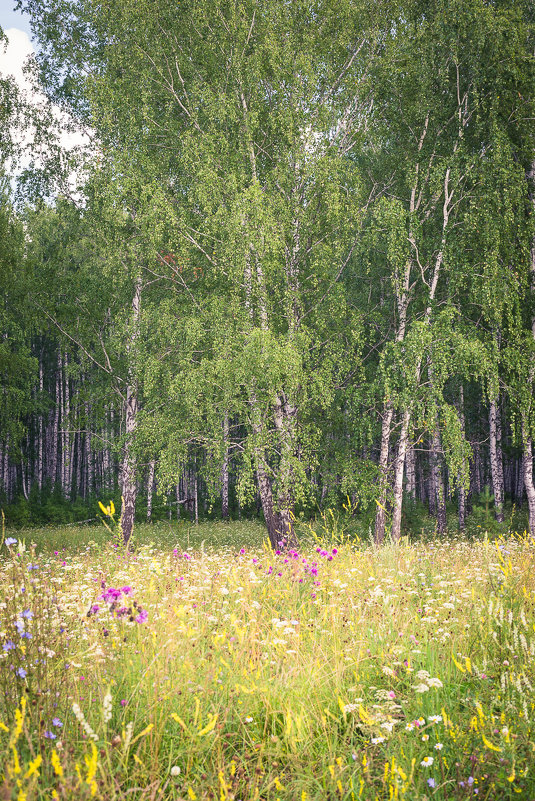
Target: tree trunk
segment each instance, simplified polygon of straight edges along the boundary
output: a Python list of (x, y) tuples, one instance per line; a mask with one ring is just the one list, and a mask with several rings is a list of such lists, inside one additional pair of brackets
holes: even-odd
[(59, 427), (61, 400), (62, 361), (61, 356), (61, 350), (58, 349), (56, 374), (55, 377), (56, 381), (55, 392), (55, 404), (54, 417), (52, 431), (52, 448), (51, 471), (51, 476), (52, 486), (54, 487), (58, 478), (58, 461), (61, 464), (59, 457)]
[(523, 453), (523, 471), (524, 485), (527, 497), (528, 505), (528, 520), (529, 530), (531, 537), (535, 537), (535, 488), (533, 474), (533, 462), (532, 441), (531, 437), (524, 435), (528, 427), (523, 423), (524, 446)]
[(137, 277), (132, 304), (132, 325), (127, 350), (130, 359), (126, 392), (125, 417), (125, 431), (126, 437), (122, 468), (122, 502), (120, 526), (124, 542), (127, 547), (132, 534), (134, 524), (137, 493), (136, 464), (133, 446), (137, 422), (138, 402), (138, 392), (134, 366), (135, 358), (135, 347), (139, 332), (139, 323), (142, 286), (141, 277)]
[(281, 444), (281, 455), (279, 469), (279, 486), (277, 503), (279, 524), (282, 544), (286, 548), (295, 547), (296, 543), (291, 486), (292, 476), (291, 459), (295, 446), (294, 431), (296, 411), (285, 398), (276, 397), (274, 416), (275, 427), (279, 433)]
[(515, 473), (516, 477), (515, 486), (515, 502), (517, 507), (521, 509), (523, 504), (524, 488), (524, 462), (523, 456), (515, 459), (515, 466), (516, 464)]
[(387, 403), (384, 408), (381, 432), (381, 443), (379, 461), (379, 497), (377, 501), (377, 508), (375, 520), (374, 540), (376, 544), (380, 544), (384, 541), (386, 522), (386, 511), (388, 488), (388, 469), (391, 428), (393, 416), (393, 408), (391, 404)]
[(150, 523), (152, 518), (152, 511), (153, 495), (154, 485), (155, 465), (155, 461), (154, 459), (150, 461), (149, 468), (147, 487), (147, 522)]
[(401, 535), (402, 502), (403, 498), (403, 478), (408, 439), (410, 419), (410, 414), (409, 410), (405, 410), (403, 416), (398, 446), (398, 450), (395, 464), (394, 479), (393, 502), (392, 530), (391, 534), (393, 542), (398, 542)]
[(441, 449), (440, 432), (436, 424), (433, 436), (431, 454), (431, 466), (432, 482), (435, 494), (435, 506), (437, 522), (437, 531), (441, 534), (445, 533), (446, 529), (445, 489), (440, 456)]
[(39, 492), (41, 492), (43, 485), (43, 477), (44, 473), (43, 468), (43, 450), (44, 428), (44, 421), (41, 409), (43, 402), (44, 379), (43, 358), (43, 350), (41, 346), (39, 357), (39, 405), (40, 409), (38, 421), (38, 454), (37, 477)]
[(263, 463), (259, 459), (256, 468), (256, 474), (262, 508), (271, 546), (274, 550), (278, 549), (281, 545), (280, 525), (277, 516), (274, 511), (274, 507), (271, 482), (270, 478)]
[(86, 469), (86, 497), (91, 497), (94, 490), (94, 456), (91, 445), (90, 416), (90, 407), (88, 402), (85, 403), (86, 428), (84, 441)]
[(194, 472), (193, 477), (194, 481), (193, 485), (194, 497), (194, 507), (195, 525), (199, 525), (199, 517), (198, 494), (198, 487), (197, 464), (197, 457), (195, 453), (194, 460)]
[(221, 478), (222, 486), (221, 494), (222, 508), (222, 518), (227, 521), (229, 517), (229, 446), (228, 442), (229, 436), (229, 417), (228, 412), (225, 412), (223, 422), (223, 429), (224, 451)]
[[(535, 537), (535, 489), (533, 477), (533, 466), (532, 439), (529, 430), (529, 421), (523, 416), (522, 420), (523, 454), (523, 469), (524, 485), (527, 497), (528, 505), (529, 526), (531, 537)], [(533, 161), (527, 175), (529, 195), (533, 206), (533, 212), (535, 215), (535, 161)], [(535, 296), (535, 235), (531, 245), (530, 286), (532, 296)], [(531, 319), (531, 330), (533, 339), (535, 340), (535, 310)], [(533, 385), (534, 373), (534, 367), (530, 372), (530, 381), (532, 387)]]
[(62, 488), (63, 494), (66, 499), (70, 499), (71, 493), (71, 436), (69, 428), (70, 424), (70, 389), (69, 380), (67, 372), (68, 362), (68, 357), (66, 353), (62, 363), (62, 432)]
[(490, 455), (491, 475), (494, 498), (495, 511), (495, 515), (497, 522), (502, 523), (504, 520), (503, 501), (504, 497), (503, 464), (501, 444), (501, 425), (499, 419), (499, 408), (495, 399), (490, 401), (489, 416), (490, 446)]
[[(468, 467), (463, 460), (462, 475), (458, 476), (459, 485), (458, 494), (458, 512), (459, 530), (464, 533), (466, 526), (466, 492), (465, 485), (466, 475)], [(460, 421), (461, 433), (464, 440), (465, 435), (465, 424), (464, 401), (464, 388), (461, 383), (458, 410)]]
[(416, 458), (414, 446), (410, 444), (407, 449), (406, 456), (406, 489), (408, 494), (412, 501), (416, 501), (416, 466), (415, 464)]

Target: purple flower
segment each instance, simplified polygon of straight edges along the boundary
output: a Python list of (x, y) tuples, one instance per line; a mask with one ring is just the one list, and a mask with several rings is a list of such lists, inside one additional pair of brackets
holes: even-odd
[(56, 727), (62, 727), (62, 722), (59, 718), (55, 717), (54, 719), (53, 717), (52, 724)]
[(21, 617), (27, 619), (32, 619), (33, 617), (33, 613), (31, 610), (27, 609), (28, 610), (24, 610), (21, 614)]
[(146, 610), (142, 609), (140, 609), (140, 611), (138, 615), (135, 619), (136, 622), (141, 624), (142, 623), (146, 622), (148, 618), (148, 614)]
[(15, 645), (13, 641), (10, 640), (5, 643), (4, 642), (3, 649), (4, 651), (8, 651), (14, 649), (15, 647)]
[(16, 672), (19, 677), (24, 679), (27, 675), (27, 671), (22, 668), (19, 668)]
[(470, 786), (472, 786), (474, 783), (474, 779), (471, 775), (467, 780), (467, 784)]
[(436, 783), (434, 778), (428, 778), (427, 781), (427, 783), (430, 788), (434, 788), (436, 787)]
[(17, 544), (17, 539), (15, 538), (9, 537), (5, 539), (5, 542), (6, 546), (9, 546)]
[(241, 555), (245, 554), (245, 548), (241, 548), (240, 550), (240, 554), (243, 554)]
[(121, 699), (120, 703), (122, 707), (126, 706), (127, 704), (127, 703), (126, 699)]
[(125, 595), (129, 595), (132, 591), (132, 587), (130, 586), (123, 586), (121, 589), (122, 593)]
[(45, 738), (50, 739), (56, 739), (56, 734), (50, 731), (45, 731), (44, 736)]

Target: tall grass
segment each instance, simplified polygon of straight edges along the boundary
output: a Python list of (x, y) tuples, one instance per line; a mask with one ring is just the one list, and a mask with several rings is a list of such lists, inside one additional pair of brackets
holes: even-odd
[(333, 543), (326, 526), (298, 552), (274, 554), (262, 543), (262, 531), (256, 524), (235, 524), (150, 528), (151, 543), (142, 544), (147, 532), (138, 531), (136, 551), (128, 555), (88, 530), (46, 532), (47, 548), (40, 548), (40, 534), (30, 533), (38, 549), (16, 543), (1, 546), (0, 591), (0, 797), (18, 799), (82, 798), (121, 799), (376, 799), (498, 799), (535, 797), (533, 721), (535, 700), (535, 590), (533, 542), (520, 536), (470, 542), (458, 539), (376, 548), (358, 543)]

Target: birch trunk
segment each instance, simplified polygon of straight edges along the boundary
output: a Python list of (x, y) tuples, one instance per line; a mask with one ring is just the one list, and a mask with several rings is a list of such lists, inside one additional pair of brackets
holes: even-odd
[(135, 282), (135, 289), (132, 304), (132, 323), (127, 351), (130, 359), (126, 392), (125, 415), (125, 432), (126, 436), (122, 467), (122, 501), (120, 525), (124, 543), (127, 547), (132, 534), (134, 524), (137, 493), (136, 464), (133, 446), (137, 422), (138, 404), (138, 395), (135, 371), (135, 347), (139, 332), (139, 324), (142, 284), (140, 276)]
[(154, 459), (150, 461), (149, 468), (147, 488), (147, 522), (150, 523), (152, 518), (152, 511), (153, 495), (154, 485), (155, 465), (155, 461)]
[[(459, 482), (458, 499), (458, 514), (459, 530), (464, 533), (466, 526), (466, 492), (464, 480), (468, 466), (463, 462), (463, 475), (458, 477)], [(458, 410), (460, 421), (461, 433), (464, 440), (465, 435), (465, 424), (464, 401), (464, 388), (461, 383)]]
[(222, 486), (221, 494), (222, 508), (222, 518), (227, 521), (229, 517), (229, 447), (228, 443), (229, 437), (229, 417), (228, 412), (225, 412), (223, 422), (223, 429), (224, 451), (221, 478)]
[(68, 361), (68, 357), (66, 353), (62, 361), (62, 430), (62, 489), (64, 497), (69, 499), (71, 494), (71, 435), (69, 430), (70, 422), (70, 390), (69, 381), (67, 373)]
[(409, 445), (407, 449), (406, 458), (406, 481), (407, 493), (414, 502), (416, 498), (416, 470), (415, 461), (416, 457), (414, 447), (413, 445)]
[(388, 488), (388, 468), (391, 430), (393, 415), (393, 408), (391, 404), (387, 403), (384, 410), (381, 431), (381, 442), (379, 460), (379, 498), (377, 502), (377, 508), (375, 520), (374, 540), (376, 544), (381, 544), (384, 540), (386, 524), (386, 511)]
[(490, 403), (489, 412), (490, 454), (491, 475), (494, 498), (495, 511), (495, 515), (497, 522), (502, 523), (504, 519), (503, 503), (504, 495), (503, 462), (501, 444), (501, 425), (499, 419), (499, 410), (497, 402), (494, 398)]
[[(528, 504), (529, 526), (531, 536), (535, 538), (535, 489), (533, 477), (533, 464), (532, 439), (529, 430), (529, 420), (525, 420), (525, 415), (522, 420), (522, 431), (524, 448), (523, 455), (523, 471), (524, 485), (527, 497)], [(534, 160), (527, 174), (529, 196), (531, 200), (533, 208), (533, 212), (535, 215), (535, 162)], [(531, 285), (530, 287), (532, 296), (535, 296), (535, 236), (531, 248), (531, 258), (530, 273)], [(531, 320), (531, 326), (532, 336), (535, 341), (535, 311)], [(534, 373), (535, 367), (530, 370), (531, 386), (533, 383)]]
[(94, 490), (94, 455), (92, 449), (92, 445), (90, 427), (90, 407), (88, 402), (85, 402), (86, 429), (84, 441), (86, 469), (86, 497), (91, 497)]
[(56, 374), (56, 383), (54, 419), (52, 430), (52, 450), (51, 473), (52, 486), (55, 486), (58, 479), (58, 461), (61, 465), (59, 458), (59, 429), (61, 398), (61, 385), (62, 367), (61, 350), (58, 350)]
[(403, 496), (403, 479), (406, 453), (407, 449), (410, 419), (410, 410), (405, 410), (403, 416), (398, 446), (398, 450), (395, 464), (394, 477), (392, 529), (391, 535), (394, 542), (398, 542), (400, 538), (401, 534), (402, 504)]
[(198, 491), (197, 461), (197, 456), (195, 453), (194, 457), (193, 468), (193, 492), (194, 510), (194, 514), (195, 524), (198, 525), (199, 521)]
[[(44, 471), (43, 468), (43, 450), (44, 428), (44, 421), (42, 412), (40, 412), (38, 420), (38, 450), (37, 457), (38, 461), (37, 468), (37, 477), (39, 492), (42, 492)], [(41, 346), (39, 357), (39, 405), (43, 404), (44, 377), (43, 360), (43, 350)]]
[(516, 472), (515, 495), (515, 501), (518, 508), (521, 509), (523, 504), (524, 488), (524, 462), (523, 456), (516, 459)]
[[(523, 473), (524, 485), (527, 497), (528, 507), (528, 520), (529, 530), (531, 537), (535, 537), (535, 488), (533, 476), (533, 463), (532, 440), (530, 436), (525, 436), (523, 454)], [(523, 424), (523, 433), (525, 434), (527, 427)]]
[(443, 534), (446, 530), (446, 516), (445, 493), (445, 487), (440, 455), (441, 453), (441, 446), (440, 433), (437, 425), (433, 434), (432, 453), (432, 459), (431, 466), (436, 495), (436, 506), (437, 528), (438, 533)]
[(427, 485), (428, 507), (429, 515), (432, 517), (436, 517), (437, 511), (437, 496), (436, 473), (434, 466), (434, 453), (433, 442), (432, 438), (429, 442), (429, 473)]

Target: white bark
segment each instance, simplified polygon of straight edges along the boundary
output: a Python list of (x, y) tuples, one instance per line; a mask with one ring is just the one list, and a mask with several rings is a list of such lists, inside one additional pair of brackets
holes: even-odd
[(403, 414), (394, 473), (393, 505), (392, 528), (391, 535), (394, 542), (399, 541), (401, 534), (402, 502), (403, 496), (403, 479), (405, 460), (407, 448), (410, 419), (410, 412), (407, 408)]
[(229, 436), (229, 417), (228, 412), (225, 412), (223, 420), (223, 432), (224, 450), (221, 477), (222, 487), (221, 493), (222, 507), (222, 517), (225, 521), (229, 516), (229, 446), (228, 442)]
[(126, 436), (122, 467), (122, 502), (120, 524), (124, 542), (127, 546), (133, 531), (137, 495), (136, 464), (133, 445), (137, 423), (138, 401), (138, 395), (134, 364), (135, 358), (135, 347), (139, 332), (139, 325), (142, 283), (140, 276), (136, 280), (132, 304), (131, 330), (127, 350), (130, 362), (126, 391), (125, 416), (125, 432)]
[(154, 489), (155, 463), (154, 459), (150, 461), (149, 468), (147, 487), (147, 522), (151, 523), (152, 515), (153, 491)]
[(504, 519), (504, 513), (503, 509), (504, 495), (503, 462), (501, 444), (501, 426), (499, 418), (499, 409), (496, 399), (490, 400), (489, 415), (490, 455), (491, 475), (494, 498), (495, 514), (497, 522), (502, 523)]

